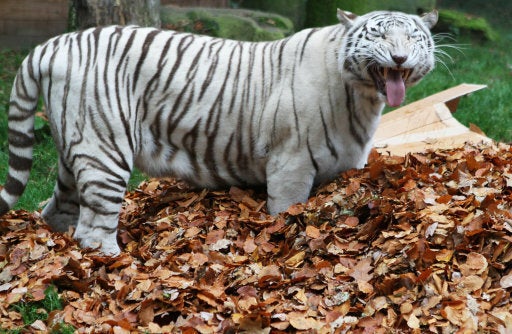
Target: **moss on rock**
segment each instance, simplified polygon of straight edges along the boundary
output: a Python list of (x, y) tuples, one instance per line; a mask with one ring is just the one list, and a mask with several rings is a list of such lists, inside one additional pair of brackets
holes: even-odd
[(338, 0), (308, 0), (306, 4), (306, 12), (305, 27), (317, 27), (335, 24), (339, 23), (336, 16), (337, 6)]
[(499, 34), (493, 29), (486, 19), (459, 11), (443, 9), (439, 11), (439, 20), (434, 31), (439, 32), (439, 31), (448, 32), (456, 35), (467, 34), (493, 41), (497, 40), (499, 38)]
[(435, 0), (415, 0), (411, 1), (395, 0), (370, 0), (366, 1), (354, 0), (308, 0), (306, 6), (306, 27), (323, 26), (337, 23), (336, 13), (336, 9), (339, 8), (343, 10), (352, 12), (358, 15), (362, 15), (375, 10), (392, 10), (415, 14), (431, 11), (435, 6)]
[(344, 10), (347, 10), (360, 15), (377, 10), (383, 10), (400, 11), (412, 14), (417, 14), (430, 11), (436, 7), (436, 0), (410, 0), (406, 1), (400, 0), (369, 0), (365, 1), (355, 0), (336, 0), (338, 7)]
[(245, 8), (252, 9), (261, 10), (266, 12), (270, 12), (282, 15), (292, 20), (293, 24), (300, 29), (303, 25), (304, 21), (304, 16), (305, 6), (306, 0), (243, 0), (240, 5)]
[(293, 23), (288, 18), (275, 14), (249, 10), (233, 9), (203, 8), (183, 8), (172, 6), (163, 6), (161, 10), (162, 27), (175, 30), (190, 32), (231, 39), (249, 41), (258, 41), (273, 40), (283, 38), (293, 33)]

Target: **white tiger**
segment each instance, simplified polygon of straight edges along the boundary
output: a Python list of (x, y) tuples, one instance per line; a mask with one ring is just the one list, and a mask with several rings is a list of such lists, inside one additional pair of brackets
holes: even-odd
[(275, 215), (295, 203), (306, 201), (313, 185), (333, 178), (343, 170), (364, 167), (384, 103), (395, 107), (403, 102), (406, 87), (417, 82), (434, 67), (434, 43), (429, 30), (437, 21), (437, 11), (420, 17), (397, 12), (378, 11), (354, 19), (338, 9), (340, 24), (323, 28), (304, 30), (282, 40), (258, 43), (243, 42), (148, 28), (111, 26), (60, 35), (35, 48), (23, 62), (16, 77), (10, 100), (8, 137), (9, 143), (9, 168), (7, 180), (0, 196), (0, 216), (14, 205), (26, 186), (32, 162), (34, 116), (39, 94), (43, 96), (51, 129), (59, 154), (59, 173), (53, 196), (41, 215), (56, 231), (66, 231), (70, 225), (76, 226), (74, 236), (83, 247), (97, 247), (105, 254), (115, 255), (121, 252), (116, 240), (118, 217), (132, 168), (136, 166), (152, 176), (174, 175), (200, 187), (250, 186), (263, 184), (267, 186), (269, 212)]

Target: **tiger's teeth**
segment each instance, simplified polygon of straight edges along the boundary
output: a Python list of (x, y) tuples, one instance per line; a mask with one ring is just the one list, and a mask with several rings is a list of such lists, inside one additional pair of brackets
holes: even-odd
[(388, 69), (389, 68), (385, 67), (383, 69), (383, 76), (385, 80), (387, 78), (388, 70)]
[(405, 69), (407, 70), (403, 70), (402, 75), (402, 76), (405, 82), (407, 80), (410, 75), (411, 71), (410, 69)]
[(411, 72), (411, 70), (409, 69), (402, 69), (400, 70), (399, 70), (402, 78), (405, 82), (407, 80)]

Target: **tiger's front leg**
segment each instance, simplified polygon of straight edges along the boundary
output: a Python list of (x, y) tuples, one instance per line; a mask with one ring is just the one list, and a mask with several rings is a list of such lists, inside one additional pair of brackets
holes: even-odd
[(268, 210), (271, 215), (276, 215), (287, 210), (291, 205), (306, 202), (308, 198), (314, 182), (316, 171), (310, 160), (299, 157), (300, 153), (294, 153), (295, 156), (288, 159), (280, 159), (278, 158), (270, 159), (266, 169), (267, 173), (267, 195), (268, 193), (267, 206)]
[(100, 252), (106, 255), (113, 256), (119, 255), (121, 251), (117, 242), (117, 229), (119, 214), (114, 212), (107, 214), (99, 212), (96, 210), (86, 206), (81, 206), (79, 222), (73, 236), (80, 242), (80, 246), (84, 248), (90, 248), (99, 249)]

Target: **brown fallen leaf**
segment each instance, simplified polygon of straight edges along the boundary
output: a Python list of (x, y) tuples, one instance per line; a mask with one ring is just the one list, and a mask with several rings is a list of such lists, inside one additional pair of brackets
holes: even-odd
[(194, 190), (176, 179), (148, 180), (127, 195), (121, 213), (119, 238), (122, 254), (115, 258), (102, 256), (95, 251), (80, 249), (69, 233), (53, 233), (41, 220), (39, 212), (11, 211), (0, 218), (0, 321), (2, 330), (14, 330), (24, 326), (22, 316), (12, 304), (44, 300), (44, 288), (54, 284), (64, 308), (50, 313), (49, 319), (24, 328), (33, 331), (55, 330), (54, 322), (71, 324), (81, 332), (127, 333), (132, 332), (186, 333), (243, 332), (265, 333), (300, 332), (334, 333), (443, 332), (482, 332), (503, 333), (512, 328), (510, 268), (512, 261), (512, 199), (510, 195), (512, 148), (468, 144), (456, 149), (430, 151), (399, 157), (381, 155), (373, 151), (365, 168), (343, 172), (338, 178), (314, 191), (307, 203), (294, 206), (288, 212), (273, 217), (264, 212), (265, 190), (244, 189)]
[(296, 329), (301, 330), (307, 330), (316, 329), (318, 325), (317, 322), (314, 318), (306, 316), (304, 313), (298, 312), (291, 312), (287, 314), (287, 318), (291, 326)]

